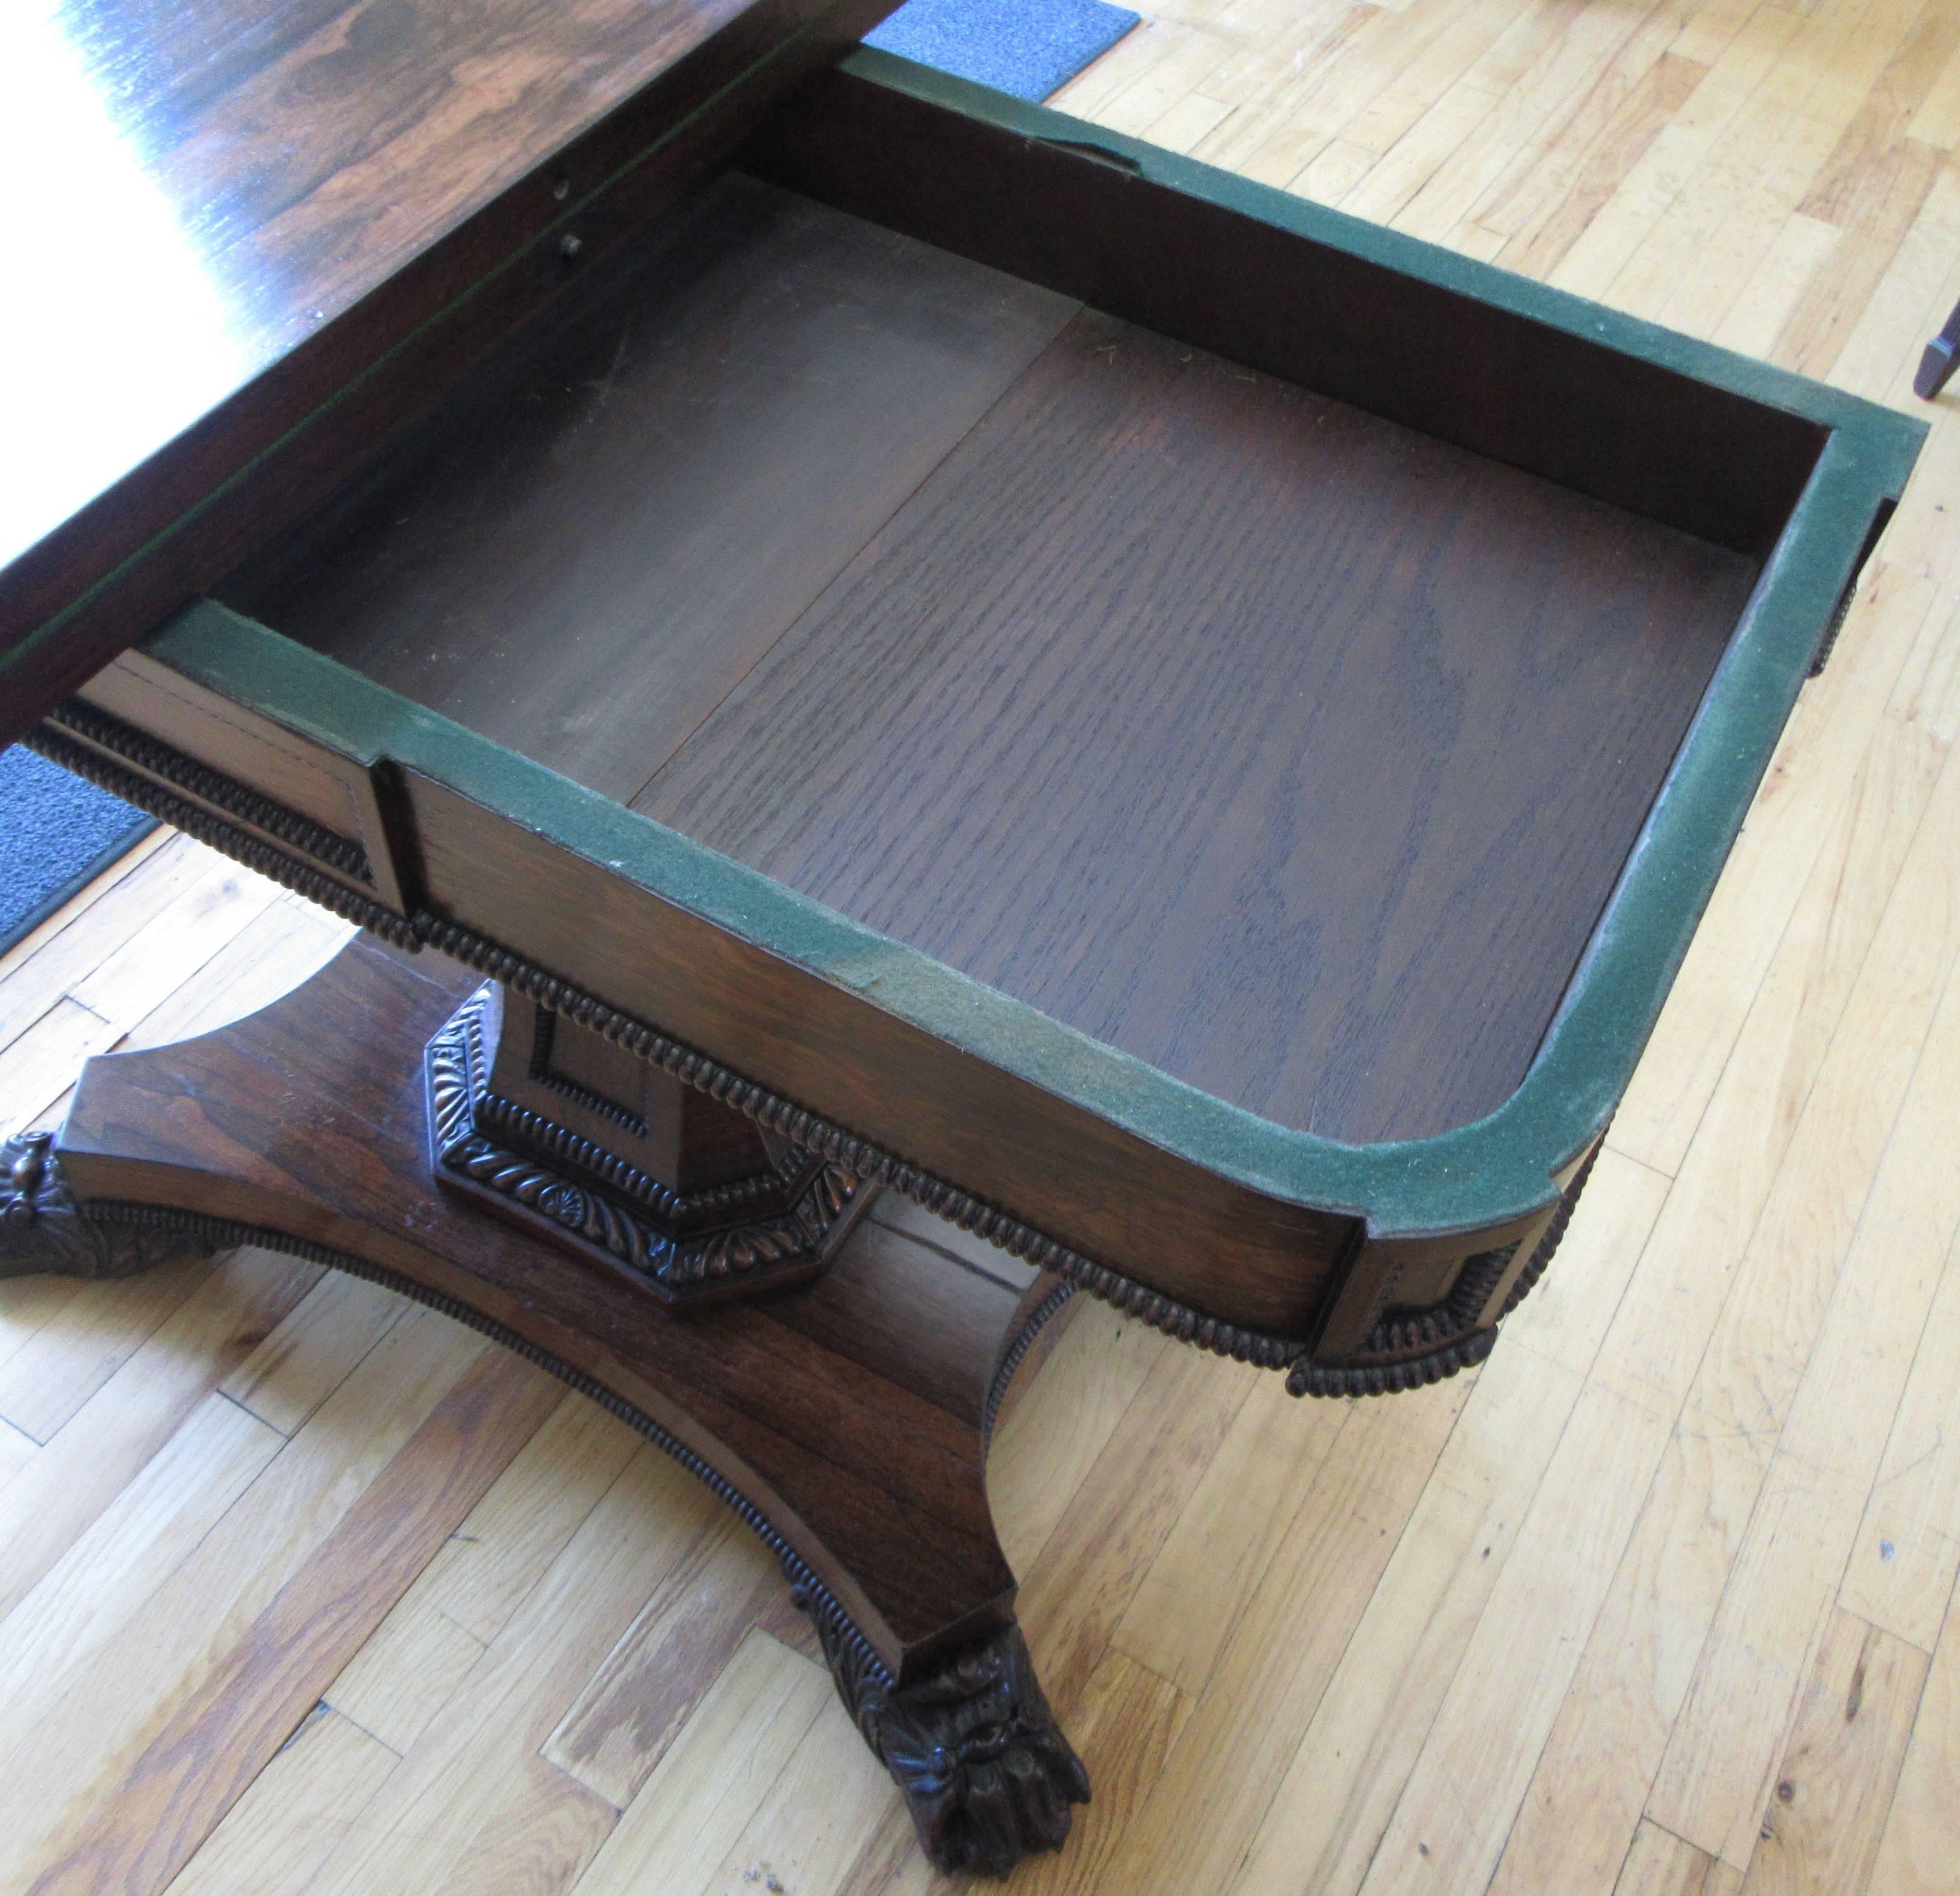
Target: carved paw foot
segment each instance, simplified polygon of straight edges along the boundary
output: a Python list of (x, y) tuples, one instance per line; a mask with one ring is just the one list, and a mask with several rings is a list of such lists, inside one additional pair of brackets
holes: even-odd
[(0, 1278), (45, 1273), (101, 1280), (133, 1275), (186, 1256), (211, 1255), (213, 1244), (191, 1233), (132, 1223), (96, 1220), (77, 1203), (65, 1183), (50, 1134), (37, 1133), (9, 1138), (0, 1147)]
[(842, 1696), (867, 1740), (904, 1793), (924, 1851), (941, 1872), (972, 1871), (1002, 1877), (1026, 1853), (1058, 1848), (1069, 1834), (1072, 1804), (1090, 1800), (1088, 1774), (1052, 1716), (1018, 1627), (1010, 1625), (952, 1656), (923, 1679), (897, 1689), (854, 1634), (800, 1598), (816, 1624)]

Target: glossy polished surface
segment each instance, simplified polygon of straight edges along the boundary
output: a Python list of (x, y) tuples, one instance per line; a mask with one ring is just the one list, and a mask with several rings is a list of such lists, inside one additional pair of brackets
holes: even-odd
[(326, 396), (604, 181), (623, 154), (606, 147), (536, 183), (535, 196), (415, 307), (364, 322), (361, 302), (546, 164), (638, 94), (659, 107), (635, 148), (676, 124), (829, 10), (817, 0), (13, 0), (0, 11), (0, 154), (9, 183), (0, 336), (0, 661), (50, 629), (70, 605), (224, 484), (323, 398), (314, 377), (288, 371), (297, 348), (339, 326)]

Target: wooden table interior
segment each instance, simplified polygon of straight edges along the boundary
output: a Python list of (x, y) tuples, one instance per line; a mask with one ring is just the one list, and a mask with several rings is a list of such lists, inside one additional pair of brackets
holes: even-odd
[(1287, 1125), (1355, 1142), (1433, 1134), (1494, 1110), (1522, 1078), (1753, 587), (1758, 559), (736, 171), (681, 204), (574, 297), (501, 348), (308, 520), (220, 589), (227, 602), (398, 691), (1188, 1082)]

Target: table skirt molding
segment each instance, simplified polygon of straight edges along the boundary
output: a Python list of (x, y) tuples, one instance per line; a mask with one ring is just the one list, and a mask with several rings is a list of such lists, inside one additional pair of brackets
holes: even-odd
[[(1284, 1374), (1294, 1396), (1350, 1397), (1391, 1394), (1427, 1386), (1484, 1360), (1494, 1344), (1497, 1325), (1535, 1283), (1551, 1257), (1602, 1133), (1552, 1182), (1560, 1195), (1538, 1216), (1451, 1243), (1423, 1261), (1415, 1286), (1396, 1257), (1372, 1257), (1365, 1223), (1356, 1220), (1315, 1325), (1303, 1335), (1277, 1332), (1207, 1313), (1056, 1239), (1007, 1210), (765, 1086), (469, 927), (419, 907), (400, 913), (354, 885), (355, 856), (372, 886), (371, 851), (83, 701), (68, 700), (25, 739), (37, 752), (407, 953), (430, 946), (500, 983), (512, 994), (588, 1029), (826, 1164), (833, 1198), (842, 1188), (838, 1175), (890, 1190), (1182, 1342)], [(1398, 1285), (1414, 1294), (1397, 1302)]]

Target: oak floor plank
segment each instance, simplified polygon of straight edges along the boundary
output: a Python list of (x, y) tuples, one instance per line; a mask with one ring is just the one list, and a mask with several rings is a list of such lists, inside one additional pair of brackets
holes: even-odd
[[(1745, 1272), (1690, 1410), (1710, 1431), (1758, 1444), (1777, 1442), (1777, 1465), (1815, 1475), (1818, 1485), (1805, 1497), (1806, 1557), (1834, 1590), (1879, 1466), (1883, 1441), (1960, 1214), (1947, 1169), (1926, 1157), (1946, 1143), (1939, 1124), (1955, 1061), (1955, 1009), (1943, 1004), (1931, 1033), (1913, 1030), (1909, 1042), (1927, 1048), (1926, 1084), (1909, 1091), (1895, 1125), (1873, 1123), (1863, 1143), (1891, 1142), (1869, 1197), (1837, 1183), (1828, 1161), (1842, 1150), (1854, 1182), (1860, 1141), (1822, 1080), (1806, 1123), (1824, 1129), (1809, 1150), (1793, 1150), (1785, 1179), (1799, 1182), (1763, 1220)], [(1796, 1632), (1789, 1608), (1798, 1589), (1791, 1570), (1778, 1567), (1732, 1583), (1719, 1637), (1729, 1656), (1715, 1662), (1711, 1684), (1674, 1737), (1673, 1771), (1657, 1789), (1656, 1815), (1672, 1828), (1740, 1863), (1751, 1757), (1775, 1724), (1774, 1681), (1787, 1679)], [(1910, 992), (1902, 972), (1884, 965), (1874, 988), (1892, 1000), (1892, 981)], [(1847, 1417), (1841, 1392), (1854, 1376), (1864, 1398)], [(1859, 1102), (1882, 1109), (1887, 1089), (1876, 1080)], [(1844, 1046), (1854, 1051), (1862, 1043), (1848, 1023)], [(1844, 1222), (1863, 1212), (1853, 1239)], [(1726, 1795), (1727, 1819), (1714, 1814)]]
[(406, 1300), (377, 1285), (329, 1270), (266, 1338), (218, 1385), (220, 1394), (287, 1437), (296, 1433), (400, 1317), (408, 1307)]
[(485, 1645), (497, 1637), (644, 1444), (636, 1431), (583, 1398), (567, 1398), (498, 1481), (418, 1582), (418, 1594)]
[(282, 893), (259, 911), (189, 978), (130, 1025), (117, 1050), (140, 1050), (208, 1032), (260, 1010), (322, 966), (358, 932), (352, 925), (292, 895)]
[[(1939, 168), (1917, 218), (1905, 234), (1831, 368), (1833, 383), (1872, 399), (1916, 406), (1909, 383), (1926, 339), (1939, 329), (1960, 291), (1960, 173), (1950, 161)], [(1768, 345), (1751, 352), (1766, 354)]]
[[(1875, 1896), (1927, 1896), (1952, 1889), (1955, 1879), (1956, 1809), (1960, 1809), (1960, 1616), (1949, 1612), (1928, 1675), (1885, 1823), (1877, 1856), (1863, 1888)], [(1847, 1896), (1863, 1896), (1854, 1886)]]
[[(1408, 234), (1455, 245), (1472, 222), (1475, 207), (1529, 154), (1542, 149), (1562, 125), (1575, 100), (1584, 98), (1643, 27), (1651, 27), (1659, 11), (1556, 8), (1519, 22), (1467, 76), (1494, 93), (1492, 109), (1447, 166), (1439, 168), (1396, 221)], [(1493, 230), (1487, 240), (1500, 250), (1510, 234)]]
[(1478, 1380), (1414, 1511), (1233, 1885), (1234, 1896), (1292, 1891), (1305, 1871), (1309, 1888), (1332, 1894), (1357, 1889), (1481, 1617), (1500, 1586), (1519, 1531), (1579, 1395), (1618, 1290), (1634, 1268), (1659, 1210), (1666, 1182), (1628, 1161), (1604, 1156), (1561, 1249), (1558, 1295), (1529, 1306), (1534, 1324), (1505, 1338), (1503, 1368)]
[(1838, 1595), (1844, 1607), (1927, 1651), (1936, 1647), (1960, 1573), (1960, 1245), (1949, 1249)]
[[(1751, 102), (1748, 112), (1761, 122), (1758, 135), (1714, 152), (1690, 182), (1662, 226), (1642, 247), (1614, 286), (1614, 294), (1628, 307), (1693, 333), (1717, 336), (1742, 302), (1753, 306), (1766, 327), (1761, 274), (1779, 236), (1817, 226), (1839, 237), (1841, 227), (1799, 211), (1808, 189), (1822, 170), (1870, 78), (1857, 68), (1860, 52), (1884, 40), (1862, 20), (1832, 44), (1781, 62)], [(1781, 332), (1787, 315), (1768, 333), (1771, 343)], [(1680, 266), (1691, 255), (1694, 268)]]
[(1118, 1621), (1112, 1639), (1117, 1650), (1194, 1697), (1204, 1691), (1230, 1627), (1217, 1602), (1249, 1596), (1265, 1572), (1286, 1524), (1295, 1517), (1345, 1420), (1338, 1405), (1318, 1403), (1304, 1414), (1274, 1378), (1255, 1382)]
[[(1834, 1054), (1838, 1080), (1864, 1107), (1863, 1048), (1839, 1032), (1869, 957), (1916, 950), (1922, 963), (1939, 953), (1919, 938), (1917, 909), (1895, 888), (1920, 832), (1919, 810), (1866, 791), (1894, 775), (1900, 752), (1888, 746), (1879, 768), (1854, 779), (1858, 794), (1832, 813), (1831, 828), (1720, 1078), (1653, 1236), (1652, 1267), (1637, 1271), (1615, 1321), (1620, 1342), (1611, 1353), (1610, 1373), (1666, 1407), (1686, 1401), (1744, 1259), (1780, 1182), (1794, 1218), (1809, 1181), (1788, 1167), (1788, 1154), (1818, 1078)], [(1878, 1050), (1895, 1092), (1876, 1117), (1888, 1125), (1910, 1073), (1910, 1058), (1893, 1045)], [(1868, 1013), (1880, 1017), (1891, 1011), (1891, 990), (1876, 978), (1863, 988)], [(1931, 845), (1920, 853), (1920, 880), (1935, 892), (1945, 873)], [(1828, 1146), (1831, 1131), (1821, 1115), (1805, 1137), (1813, 1150)], [(1937, 994), (1921, 990), (1922, 1027)], [(1889, 917), (1892, 927), (1883, 947), (1876, 946)], [(1942, 762), (1943, 784), (1953, 775), (1950, 760)], [(1869, 1109), (1858, 1120), (1870, 1131)]]
[(1726, 313), (1711, 331), (1711, 339), (1721, 346), (1754, 355), (1767, 355), (1812, 282), (1826, 266), (1843, 233), (1838, 227), (1793, 211), (1770, 244), (1756, 258), (1740, 291), (1729, 303)]
[(1094, 1759), (1093, 1802), (1074, 1810), (1068, 1844), (1062, 1852), (1037, 1856), (1016, 1873), (1016, 1889), (1030, 1896), (1091, 1896), (1112, 1886), (1107, 1872), (1122, 1840), (1150, 1795), (1195, 1703), (1189, 1693), (1118, 1651), (1110, 1652), (1091, 1676), (1071, 1736), (1084, 1758)]
[(13, 1425), (0, 1422), (0, 1496), (3, 1496), (8, 1484), (21, 1473), (39, 1452), (40, 1445)]
[(1564, 1896), (1602, 1896), (1626, 1886), (1624, 1864), (1647, 1829), (1641, 1815), (1762, 1484), (1758, 1458), (1731, 1445), (1677, 1429), (1669, 1441), (1565, 1697), (1534, 1767), (1489, 1896), (1533, 1896), (1554, 1889)]
[(1669, 1420), (1596, 1382), (1583, 1392), (1524, 1519), (1510, 1559), (1522, 1567), (1481, 1615), (1362, 1885), (1369, 1894), (1406, 1885), (1433, 1858), (1457, 1888), (1483, 1888), (1493, 1875), (1540, 1751), (1572, 1678), (1669, 1438)]
[(176, 893), (209, 867), (205, 852), (187, 837), (161, 827), (0, 958), (0, 1045), (8, 1043), (72, 985), (86, 977)]
[(1739, 1870), (1747, 1869), (1803, 1680), (1834, 1611), (1835, 1595), (1863, 1496), (1844, 1479), (1778, 1455), (1768, 1469), (1647, 1802), (1647, 1814), (1669, 1831)]
[(1234, 1896), (1273, 1896), (1297, 1888), (1303, 1870), (1308, 1888), (1347, 1896), (1359, 1888), (1480, 1621), (1496, 1590), (1519, 1529), (1583, 1382), (1564, 1366), (1528, 1354), (1502, 1374), (1479, 1379), (1316, 1708), (1233, 1883)]
[(1739, 1872), (1650, 1821), (1643, 1821), (1628, 1853), (1612, 1896), (1733, 1896), (1742, 1881)]
[(641, 1439), (623, 1424), (581, 1397), (568, 1395), (508, 1466), (325, 1694), (335, 1707), (399, 1753), (411, 1748), (639, 1451)]
[(1746, 107), (1749, 99), (1799, 32), (1802, 22), (1792, 11), (1769, 6), (1752, 12), (1742, 30), (1713, 62), (1595, 214), (1547, 273), (1546, 280), (1579, 294), (1605, 298), (1621, 273), (1662, 221), (1690, 179)]
[[(68, 1677), (50, 1716), (0, 1748), (0, 1760), (23, 1820), (0, 1832), (0, 1881), (30, 1884), (86, 1840), (129, 1837), (107, 1794), (206, 1683), (237, 1662), (248, 1634), (485, 1350), (481, 1339), (441, 1318), (400, 1324), (136, 1612)], [(359, 1586), (357, 1565), (330, 1576), (336, 1586)], [(224, 1777), (229, 1760), (209, 1758), (214, 1780)], [(303, 1706), (276, 1736), (282, 1739), (298, 1724)]]
[(0, 1051), (0, 1137), (8, 1137), (29, 1125), (65, 1087), (85, 1059), (112, 1045), (117, 1035), (113, 1025), (67, 994), (62, 995)]
[[(1798, 1230), (1777, 1239), (1771, 1219), (1758, 1239), (1780, 1268), (1745, 1274), (1739, 1290), (1760, 1285), (1742, 1328), (1757, 1346), (1745, 1361), (1741, 1343), (1710, 1353), (1713, 1381), (1747, 1382), (1689, 1410), (1711, 1436), (1777, 1443), (1776, 1469), (1800, 1471), (1815, 1484), (1802, 1490), (1803, 1561), (1739, 1567), (1726, 1595), (1695, 1698), (1676, 1729), (1653, 1806), (1661, 1821), (1739, 1867), (1745, 1863), (1750, 1810), (1773, 1761), (1765, 1742), (1789, 1715), (1790, 1669), (1803, 1627), (1797, 1574), (1834, 1596), (1880, 1466), (1885, 1438), (1960, 1219), (1960, 1179), (1943, 1156), (1951, 1150), (1948, 1107), (1960, 1069), (1960, 990), (1950, 985), (1908, 1093), (1787, 1411), (1777, 1413), (1778, 1393), (1790, 1379), (1778, 1359), (1773, 1319), (1802, 1335), (1821, 1291), (1800, 1266), (1839, 1247), (1842, 1237), (1809, 1245), (1804, 1235), (1829, 1223), (1813, 1205)], [(1847, 1411), (1843, 1396), (1853, 1385), (1863, 1399)], [(1820, 1175), (1808, 1160), (1792, 1171)]]
[(81, 1293), (85, 1286), (81, 1280), (65, 1277), (36, 1276), (0, 1280), (0, 1366), (40, 1333), (65, 1306)]
[(214, 854), (208, 855), (203, 873), (148, 918), (114, 953), (65, 991), (70, 998), (103, 1018), (112, 1032), (107, 1046), (178, 989), (232, 938), (281, 897), (277, 885)]
[[(1786, 1156), (1741, 1260), (1688, 1395), (1688, 1407), (1713, 1430), (1767, 1443), (1779, 1436), (1864, 1218), (1873, 1220), (1865, 1254), (1892, 1237), (1906, 1248), (1894, 1265), (1895, 1280), (1916, 1271), (1927, 1300), (1960, 1210), (1959, 1195), (1942, 1176), (1912, 1176), (1913, 1161), (1938, 1160), (1940, 1086), (1960, 1065), (1960, 993), (1946, 1004), (1960, 940), (1960, 759), (1948, 762), (1828, 1052), (1802, 1108)], [(1885, 1394), (1873, 1391), (1881, 1441), (1892, 1413)], [(1922, 1057), (1933, 1054), (1927, 1085), (1915, 1089)], [(1904, 1365), (1887, 1386), (1895, 1403)]]
[(1496, 259), (1504, 266), (1535, 276), (1550, 276), (1707, 75), (1707, 65), (1669, 48), (1671, 18), (1662, 17), (1652, 32), (1635, 34), (1621, 56), (1578, 102), (1567, 123), (1519, 176), (1493, 185), (1492, 201), (1475, 212), (1480, 224), (1505, 233), (1508, 240)]
[(1951, 151), (1960, 145), (1960, 50), (1955, 51), (1927, 88), (1923, 99), (1905, 129), (1905, 135)]
[(864, 1747), (850, 1716), (833, 1692), (825, 1701), (784, 1764), (781, 1771), (702, 1887), (701, 1896), (756, 1888), (835, 1896), (864, 1844), (901, 1801), (889, 1777)]
[(727, 1858), (813, 1726), (837, 1704), (826, 1671), (759, 1631), (745, 1639), (676, 1743), (625, 1812), (577, 1886), (581, 1896), (638, 1896), (657, 1889), (667, 1896), (704, 1896), (717, 1866)]
[[(1413, 5), (1395, 15), (1374, 8), (1354, 22), (1354, 28), (1318, 70), (1308, 72), (1284, 103), (1264, 137), (1234, 167), (1261, 181), (1289, 188), (1325, 145), (1344, 134), (1398, 78), (1420, 62), (1438, 37), (1469, 9), (1465, 0), (1413, 0)], [(1364, 136), (1351, 142), (1379, 155), (1382, 147)]]
[(325, 1856), (349, 1828), (399, 1761), (385, 1745), (323, 1704), (305, 1720), (167, 1886), (166, 1896), (300, 1896)]
[(194, 1550), (278, 1452), (283, 1438), (237, 1406), (215, 1395), (206, 1398), (0, 1624), (0, 1744), (25, 1742), (37, 1719), (46, 1714), (69, 1673), (116, 1633)]
[(644, 1446), (628, 1462), (446, 1704), (443, 1717), (429, 1724), (319, 1876), (314, 1896), (421, 1896), (465, 1874), (478, 1879), (495, 1871), (494, 1840), (509, 1837), (505, 1813), (514, 1801), (550, 1806), (578, 1821), (548, 1825), (556, 1847), (533, 1868), (533, 1883), (577, 1874), (603, 1840), (594, 1834), (600, 1818), (609, 1833), (612, 1808), (539, 1755), (542, 1747), (638, 1614), (651, 1589), (707, 1530), (717, 1503), (674, 1462)]
[[(1338, 125), (1339, 135), (1385, 158), (1399, 151), (1431, 117), (1451, 116), (1450, 102), (1462, 90), (1476, 92), (1488, 103), (1505, 82), (1503, 73), (1484, 73), (1497, 47), (1514, 33), (1527, 33), (1555, 17), (1545, 0), (1507, 5), (1501, 0), (1468, 0), (1468, 3), (1434, 14), (1433, 30), (1426, 39), (1408, 30), (1409, 14), (1403, 16), (1401, 30), (1392, 35), (1384, 27), (1379, 37), (1395, 69), (1389, 82), (1363, 101), (1359, 88), (1341, 103), (1349, 106)], [(1415, 140), (1427, 150), (1436, 150), (1436, 135)]]
[(397, 1603), (338, 1676), (323, 1688), (323, 1700), (397, 1755), (406, 1753), (438, 1718), (482, 1659), (486, 1645), (411, 1589), (412, 1598)]
[[(85, 914), (95, 911), (88, 930), (75, 935), (73, 945), (88, 944), (84, 950), (100, 958), (113, 940), (113, 928), (102, 925), (105, 911), (97, 907), (160, 851), (180, 851), (188, 840), (170, 826), (160, 825), (137, 841), (64, 903), (0, 953), (0, 988), (11, 990), (25, 965)], [(137, 899), (130, 913), (147, 915), (152, 900), (147, 895)]]
[(1788, 1747), (1780, 1762), (1743, 1885), (1744, 1896), (1811, 1896), (1866, 1888), (1927, 1678), (1928, 1655), (1841, 1609), (1833, 1615), (1806, 1684)]
[(1479, 224), (1512, 236), (1572, 195), (1580, 164), (1619, 108), (1664, 62), (1705, 71), (1705, 62), (1682, 59), (1672, 49), (1681, 32), (1683, 8), (1655, 0), (1645, 8), (1605, 16), (1618, 30), (1609, 38), (1610, 54), (1587, 80), (1565, 87), (1540, 135), (1515, 154), (1475, 203), (1472, 214)]
[(40, 1443), (50, 1440), (207, 1283), (217, 1268), (210, 1259), (187, 1258), (132, 1278), (71, 1284), (71, 1295), (62, 1298), (0, 1367), (0, 1418)]
[(542, 1748), (542, 1755), (618, 1809), (625, 1809), (651, 1775), (672, 1740), (782, 1585), (780, 1569), (744, 1525), (731, 1516), (714, 1522), (673, 1567)]
[(1158, 1361), (1172, 1345), (1162, 1335), (1099, 1303), (1090, 1303), (1074, 1317), (1040, 1373), (1007, 1412), (989, 1448), (988, 1483), (998, 1536), (1012, 1567), (1019, 1575), (1029, 1573)]
[(1037, 1661), (1044, 1687), (1058, 1717), (1066, 1720), (1167, 1538), (1247, 1398), (1258, 1372), (1177, 1350), (1160, 1356), (1076, 1500), (1022, 1579), (1017, 1614)]
[(317, 1280), (319, 1268), (263, 1252), (240, 1252), (212, 1269), (197, 1265), (192, 1293), (60, 1428), (0, 1497), (0, 1615), (9, 1611), (104, 1511), (236, 1363), (245, 1359)]
[(1392, 1414), (1379, 1405), (1355, 1404), (1258, 1588), (1241, 1608), (1204, 1696), (1182, 1729), (1151, 1798), (1118, 1846), (1106, 1875), (1109, 1888), (1170, 1891), (1227, 1888), (1246, 1846), (1265, 1814), (1453, 1427), (1471, 1387), (1459, 1382), (1423, 1391)]
[(391, 1460), (192, 1693), (180, 1696), (140, 1752), (93, 1793), (90, 1817), (33, 1883), (37, 1896), (145, 1896), (167, 1887), (318, 1703), (321, 1688), (368, 1634), (560, 1396), (540, 1370), (502, 1353), (485, 1352), (446, 1392)]
[(1894, 735), (1882, 725), (1916, 653), (1946, 649), (1953, 608), (1933, 581), (1880, 558), (1868, 568), (1825, 672), (1802, 695), (1673, 989), (1608, 1134), (1609, 1144), (1671, 1175), (1677, 1175), (1795, 915), (1808, 898), (1807, 927), (1815, 931), (1815, 911), (1835, 910), (1838, 869), (1814, 881), (1812, 874), (1825, 843), (1838, 833), (1845, 802), (1860, 776), (1873, 774), (1873, 749)]

